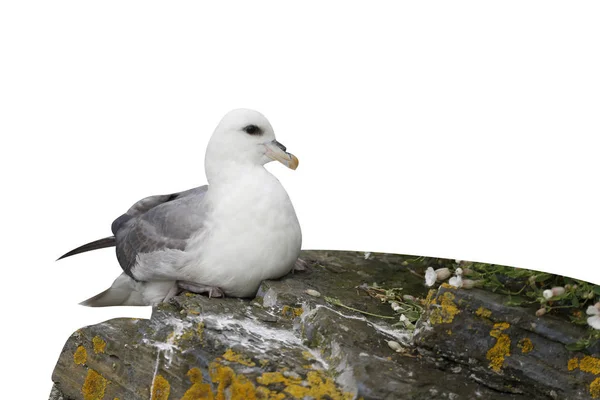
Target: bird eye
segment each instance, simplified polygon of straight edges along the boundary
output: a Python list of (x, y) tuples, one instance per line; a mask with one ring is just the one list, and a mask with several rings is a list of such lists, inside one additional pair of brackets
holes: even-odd
[(255, 125), (249, 125), (245, 127), (242, 130), (251, 135), (256, 135), (261, 133), (261, 131), (259, 127)]

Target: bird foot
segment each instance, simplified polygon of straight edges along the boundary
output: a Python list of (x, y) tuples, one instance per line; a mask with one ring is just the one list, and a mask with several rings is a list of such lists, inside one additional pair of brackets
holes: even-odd
[(308, 263), (302, 259), (300, 258), (298, 258), (295, 263), (293, 268), (292, 272), (302, 272), (307, 270), (308, 268)]
[(192, 282), (186, 281), (177, 281), (178, 288), (185, 290), (198, 294), (207, 294), (209, 298), (213, 297), (218, 298), (225, 297), (224, 292), (220, 288), (212, 286), (204, 285)]

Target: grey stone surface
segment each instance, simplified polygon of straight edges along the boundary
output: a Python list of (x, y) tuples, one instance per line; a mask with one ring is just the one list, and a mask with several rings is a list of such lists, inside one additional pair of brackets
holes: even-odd
[[(155, 307), (150, 320), (116, 319), (80, 329), (69, 338), (60, 356), (52, 377), (55, 384), (50, 399), (118, 399), (122, 400), (147, 399), (359, 399), (585, 399), (593, 376), (581, 371), (568, 371), (566, 362), (579, 354), (569, 354), (562, 343), (580, 334), (579, 328), (551, 319), (541, 323), (521, 309), (502, 306), (502, 300), (487, 292), (440, 289), (419, 325), (414, 341), (412, 333), (392, 326), (397, 320), (370, 316), (328, 303), (324, 297), (335, 297), (347, 306), (383, 316), (394, 316), (391, 308), (356, 288), (362, 284), (376, 282), (387, 287), (402, 287), (407, 292), (423, 298), (428, 294), (419, 275), (402, 264), (407, 256), (373, 253), (367, 260), (362, 252), (304, 251), (301, 257), (308, 262), (308, 270), (288, 275), (281, 280), (264, 282), (255, 299), (210, 299), (184, 292), (170, 302)], [(487, 354), (499, 339), (489, 334), (497, 323), (511, 324), (506, 330), (499, 330), (498, 336), (506, 333), (510, 337), (509, 356), (504, 357), (497, 372), (491, 367)], [(449, 323), (440, 312), (449, 292), (457, 312)], [(533, 342), (533, 350), (522, 354), (517, 342), (526, 336)], [(400, 352), (393, 351), (387, 343), (391, 340), (401, 344)], [(490, 315), (484, 318), (477, 314), (479, 307), (490, 310)], [(319, 291), (320, 296), (309, 295), (306, 290)]]

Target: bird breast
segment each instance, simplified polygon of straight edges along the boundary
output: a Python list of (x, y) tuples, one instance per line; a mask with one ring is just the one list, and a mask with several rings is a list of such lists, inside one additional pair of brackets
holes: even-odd
[(198, 240), (198, 261), (190, 270), (192, 281), (219, 287), (229, 296), (244, 297), (253, 295), (262, 280), (278, 278), (288, 273), (292, 268), (299, 255), (301, 246), (301, 231), (294, 209), (287, 193), (277, 179), (264, 170), (266, 174), (258, 174), (225, 184), (216, 186), (211, 185), (206, 198), (209, 209), (202, 240)]

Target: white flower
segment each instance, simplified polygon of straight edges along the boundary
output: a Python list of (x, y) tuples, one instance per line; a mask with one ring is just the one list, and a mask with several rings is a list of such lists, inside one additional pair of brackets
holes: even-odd
[(463, 279), (462, 282), (462, 288), (466, 289), (470, 289), (481, 284), (481, 281), (476, 281), (469, 279)]
[(552, 289), (548, 289), (543, 291), (543, 297), (547, 300), (551, 299), (551, 298), (559, 296), (565, 293), (565, 288), (563, 287), (553, 287)]
[(437, 275), (435, 271), (434, 271), (432, 267), (428, 267), (425, 274), (425, 282), (426, 286), (430, 287), (434, 285), (436, 281), (437, 277)]
[(364, 257), (365, 261), (367, 258), (368, 260), (371, 254), (371, 252), (366, 252), (364, 253)]
[(391, 302), (390, 304), (392, 309), (395, 311), (397, 311), (401, 310), (401, 309), (400, 305), (396, 302)]
[(458, 267), (455, 271), (456, 275), (463, 275), (463, 269), (459, 267), (459, 269)]
[(456, 276), (451, 278), (450, 277), (449, 284), (452, 286), (457, 288), (461, 288), (463, 285), (462, 277), (459, 275)]
[(595, 329), (600, 330), (600, 310), (599, 303), (598, 303), (594, 306), (589, 306), (586, 312), (586, 313), (591, 316), (587, 318), (587, 322), (591, 327)]
[(435, 271), (437, 277), (437, 281), (443, 281), (450, 277), (451, 273), (449, 269), (450, 268), (440, 268), (436, 270)]

